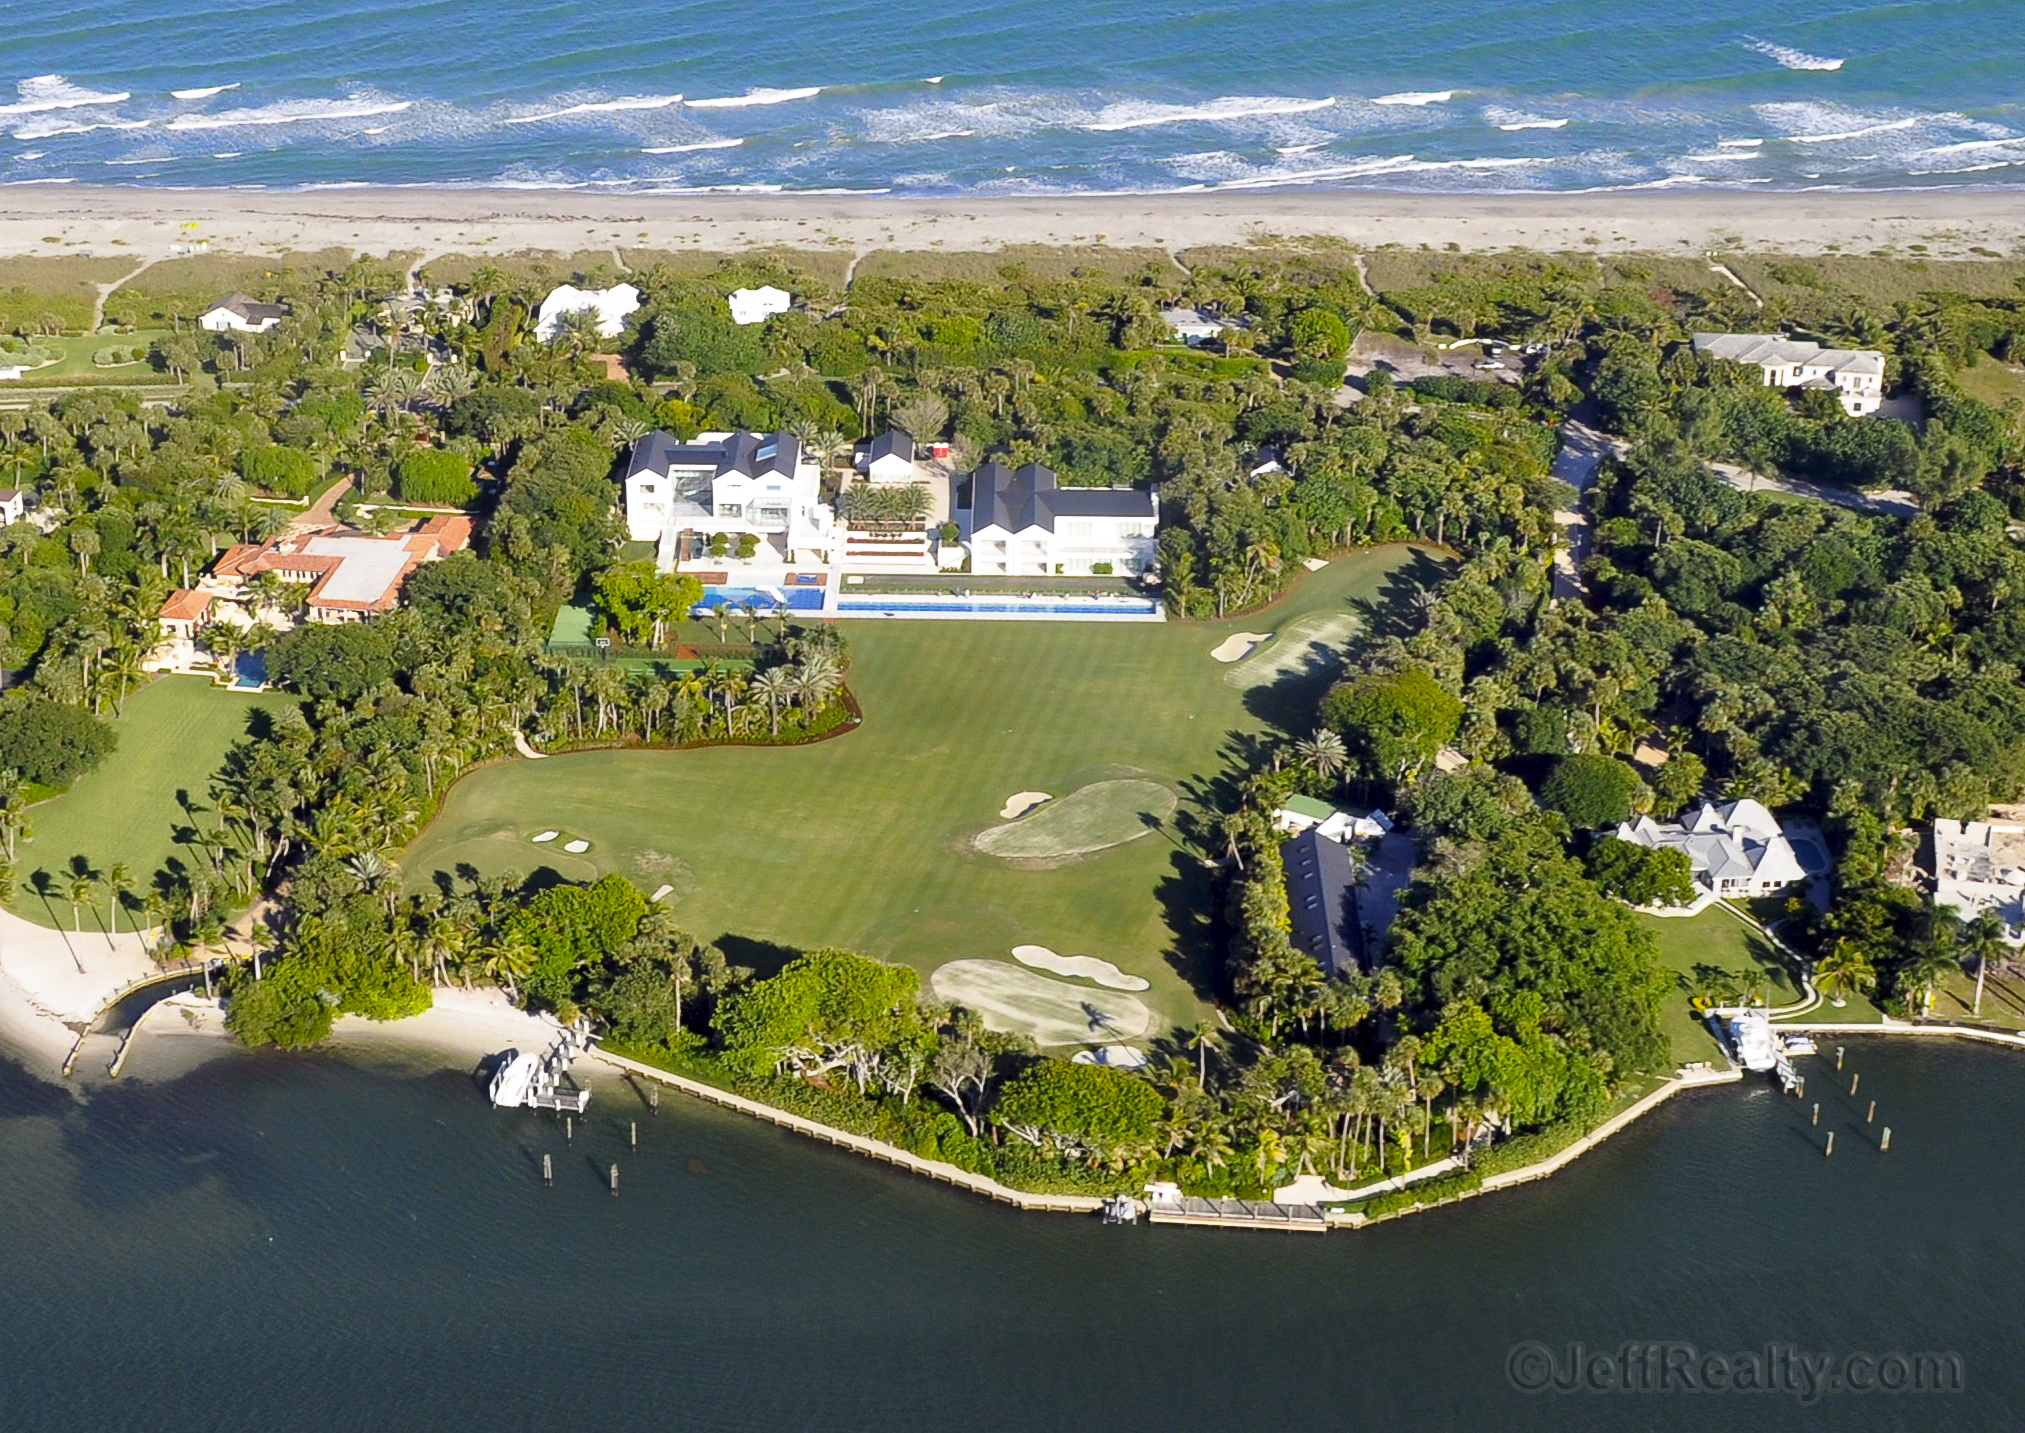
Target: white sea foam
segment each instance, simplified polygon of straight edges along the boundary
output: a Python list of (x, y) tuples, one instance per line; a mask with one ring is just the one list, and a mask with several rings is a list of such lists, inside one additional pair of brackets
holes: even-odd
[(1742, 139), (1733, 139), (1719, 140), (1717, 145), (1721, 148), (1755, 149), (1763, 145), (1765, 141), (1761, 138), (1744, 138)]
[(358, 99), (350, 101), (286, 101), (260, 107), (223, 111), (214, 115), (184, 115), (168, 121), (165, 128), (176, 131), (202, 131), (346, 120), (406, 112), (415, 102)]
[(941, 75), (928, 77), (922, 82), (932, 85), (939, 85), (944, 82), (945, 76)]
[(1921, 119), (1915, 116), (1877, 123), (1849, 130), (1823, 133), (1804, 133), (1785, 136), (1790, 141), (1796, 143), (1821, 143), (1845, 141), (1887, 132), (1913, 128), (1921, 123)]
[(211, 157), (215, 160), (228, 160), (242, 157), (243, 151), (214, 152)]
[(1539, 129), (1561, 129), (1571, 121), (1566, 117), (1550, 117), (1493, 106), (1486, 108), (1483, 114), (1486, 121), (1505, 131), (1517, 131)]
[(24, 141), (64, 135), (88, 133), (97, 130), (134, 130), (148, 127), (152, 121), (141, 119), (137, 120), (108, 120), (97, 123), (73, 124), (60, 121), (47, 121), (25, 125), (12, 131), (13, 137)]
[(72, 84), (62, 76), (51, 74), (21, 80), (16, 87), (20, 102), (0, 106), (0, 117), (14, 116), (99, 105), (117, 104), (131, 98), (130, 92), (97, 92)]
[(1042, 118), (993, 103), (967, 104), (939, 100), (870, 111), (860, 116), (865, 142), (904, 145), (979, 135), (1003, 137), (1027, 134), (1045, 123)]
[(658, 155), (735, 148), (745, 144), (743, 137), (732, 137), (674, 145), (643, 148), (640, 152), (644, 154)]
[(1422, 107), (1450, 101), (1459, 92), (1454, 90), (1423, 92), (1401, 92), (1373, 98), (1370, 102), (1377, 105)]
[(389, 132), (393, 126), (377, 126), (363, 129), (360, 133), (363, 135), (372, 136), (383, 134)]
[(1332, 141), (1324, 140), (1304, 144), (1276, 147), (1275, 153), (1289, 156), (1309, 152), (1326, 147)]
[(1682, 162), (1733, 162), (1754, 160), (1762, 157), (1759, 151), (1731, 151), (1700, 154), (1692, 154), (1681, 156)]
[(508, 124), (528, 124), (585, 114), (663, 109), (681, 103), (684, 97), (679, 94), (658, 96), (633, 96), (600, 101), (585, 101), (557, 109), (510, 117), (503, 121)]
[(50, 178), (37, 178), (20, 180), (4, 181), (9, 186), (23, 187), (31, 185), (41, 185), (68, 184), (76, 182), (74, 177), (52, 177)]
[(16, 159), (22, 161), (31, 161), (40, 159), (45, 157), (45, 152), (39, 151), (25, 151), (17, 154)]
[(756, 88), (741, 96), (710, 98), (686, 102), (689, 108), (702, 109), (735, 108), (770, 105), (809, 98), (822, 92), (821, 86), (782, 89)]
[(1972, 140), (1938, 146), (1925, 150), (1920, 157), (1928, 157), (1953, 153), (1959, 153), (2006, 148), (2025, 144), (2025, 135), (2006, 138)]
[(1094, 118), (1077, 126), (1087, 130), (1105, 132), (1186, 122), (1222, 122), (1234, 119), (1306, 113), (1329, 108), (1336, 104), (1335, 98), (1251, 97), (1220, 97), (1199, 105), (1189, 106), (1132, 101), (1109, 104)]
[(170, 92), (173, 98), (185, 101), (208, 99), (226, 91), (240, 88), (239, 81), (226, 84), (212, 86), (174, 90)]
[(1845, 64), (1844, 59), (1818, 56), (1796, 49), (1764, 41), (1755, 41), (1747, 46), (1750, 50), (1767, 56), (1786, 69), (1800, 71), (1837, 71)]

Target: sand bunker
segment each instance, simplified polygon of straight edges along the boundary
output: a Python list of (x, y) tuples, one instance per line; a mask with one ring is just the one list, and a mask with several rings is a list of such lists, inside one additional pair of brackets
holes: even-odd
[(1240, 632), (1227, 637), (1211, 651), (1212, 658), (1221, 663), (1231, 663), (1248, 656), (1260, 646), (1269, 640), (1271, 634)]
[(1045, 859), (1066, 857), (1102, 850), (1146, 835), (1172, 814), (1178, 802), (1173, 792), (1157, 782), (1126, 779), (1092, 783), (1046, 804), (1030, 816), (984, 830), (973, 839), (978, 851), (1007, 859)]
[(554, 830), (548, 830), (534, 835), (530, 838), (533, 843), (546, 843), (555, 840), (560, 833)]
[(1003, 805), (999, 814), (1001, 820), (1010, 821), (1028, 814), (1053, 799), (1049, 793), (1040, 791), (1022, 791), (1010, 796)]
[(1151, 1061), (1144, 1051), (1129, 1045), (1107, 1045), (1094, 1050), (1079, 1051), (1071, 1057), (1073, 1063), (1102, 1066), (1115, 1069), (1134, 1070), (1145, 1067)]
[(1342, 668), (1345, 644), (1362, 629), (1358, 616), (1345, 612), (1323, 612), (1297, 618), (1275, 634), (1274, 640), (1224, 672), (1226, 683), (1241, 690), (1270, 685), (1292, 676), (1333, 674)]
[(572, 854), (581, 853), (589, 849), (590, 842), (582, 839), (575, 839), (564, 844), (563, 849)]
[(1028, 1035), (1041, 1045), (1065, 1045), (1133, 1039), (1144, 1034), (1153, 1024), (1153, 1013), (1133, 995), (1073, 985), (1037, 974), (1005, 961), (963, 960), (945, 964), (933, 972), (929, 982), (937, 998), (974, 1010), (990, 1029)]
[(650, 899), (650, 903), (658, 903), (671, 893), (675, 888), (670, 884), (663, 884), (655, 890)]
[(1084, 978), (1110, 989), (1129, 991), (1142, 991), (1149, 988), (1149, 982), (1142, 978), (1125, 974), (1112, 962), (1088, 956), (1063, 956), (1042, 945), (1020, 945), (1011, 949), (1014, 958), (1025, 965), (1058, 975)]
[(1328, 565), (1328, 560), (1311, 557), (1303, 560), (1303, 566), (1310, 572), (1322, 570)]

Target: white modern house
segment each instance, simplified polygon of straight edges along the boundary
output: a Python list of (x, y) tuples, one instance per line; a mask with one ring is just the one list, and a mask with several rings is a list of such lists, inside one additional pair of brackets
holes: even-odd
[(243, 293), (234, 293), (219, 301), (197, 318), (200, 329), (213, 332), (265, 333), (275, 328), (288, 312), (286, 305), (258, 301)]
[(1354, 815), (1312, 797), (1296, 794), (1290, 796), (1273, 814), (1274, 828), (1288, 835), (1298, 835), (1311, 830), (1324, 839), (1344, 844), (1362, 840), (1377, 840), (1392, 830), (1394, 824), (1383, 811), (1374, 811), (1364, 815)]
[(881, 483), (906, 483), (921, 480), (916, 464), (916, 446), (911, 436), (897, 429), (890, 429), (883, 434), (862, 444), (855, 458), (854, 465), (868, 480)]
[(544, 298), (537, 313), (535, 331), (537, 338), (545, 343), (554, 340), (563, 315), (588, 310), (597, 313), (599, 337), (612, 338), (623, 333), (626, 319), (641, 307), (639, 290), (631, 284), (623, 283), (602, 290), (583, 290), (570, 285), (557, 286)]
[(1160, 317), (1172, 337), (1192, 347), (1201, 346), (1215, 341), (1229, 325), (1196, 309), (1179, 307), (1161, 310)]
[(761, 540), (761, 555), (777, 562), (828, 564), (832, 559), (838, 531), (832, 508), (821, 500), (821, 468), (804, 454), (797, 439), (789, 433), (707, 432), (686, 443), (658, 429), (635, 443), (624, 479), (626, 519), (632, 540), (658, 542), (664, 571), (679, 557), (684, 534), (703, 540), (719, 532), (734, 539), (750, 532)]
[(1696, 332), (1692, 338), (1695, 354), (1758, 367), (1767, 386), (1808, 388), (1837, 392), (1845, 411), (1852, 417), (1875, 413), (1881, 405), (1885, 358), (1880, 351), (1828, 349), (1810, 341), (1789, 339), (1778, 335)]
[(1131, 488), (1061, 487), (1053, 470), (1035, 462), (1014, 470), (994, 461), (982, 464), (956, 488), (956, 519), (965, 536), (974, 574), (1019, 575), (1139, 575), (1155, 564), (1158, 504), (1154, 493)]
[(732, 321), (741, 326), (763, 322), (770, 317), (788, 312), (792, 304), (791, 294), (772, 286), (764, 286), (753, 289), (741, 288), (728, 295), (727, 301)]
[(1620, 840), (1650, 848), (1682, 850), (1688, 855), (1695, 884), (1715, 899), (1767, 895), (1808, 879), (1808, 873), (1778, 820), (1759, 802), (1746, 798), (1717, 805), (1705, 802), (1674, 823), (1661, 823), (1644, 814), (1619, 826), (1614, 834)]
[(1964, 822), (1937, 817), (1933, 831), (1935, 906), (1953, 906), (1965, 922), (1987, 911), (1994, 911), (2004, 924), (2004, 939), (2013, 946), (2025, 946), (2025, 826), (2019, 819), (2025, 812), (2016, 807), (1993, 809), (1994, 820)]

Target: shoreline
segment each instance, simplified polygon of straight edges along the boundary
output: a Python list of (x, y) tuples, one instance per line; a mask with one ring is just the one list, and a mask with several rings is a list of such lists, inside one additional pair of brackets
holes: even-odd
[(880, 250), (987, 252), (1020, 245), (1167, 250), (1317, 237), (1359, 247), (1684, 254), (1719, 249), (1798, 254), (1927, 248), (1908, 257), (1973, 259), (1975, 247), (2014, 254), (2025, 249), (2025, 188), (1759, 192), (1735, 190), (1485, 194), (1311, 190), (912, 199), (888, 196), (599, 194), (587, 192), (408, 187), (283, 190), (155, 189), (67, 185), (10, 185), (0, 223), (0, 256), (121, 255), (139, 262), (169, 258), (195, 238), (209, 240), (212, 254), (274, 255), (338, 247), (377, 254), (472, 255), (638, 249), (717, 253), (776, 247), (858, 254)]

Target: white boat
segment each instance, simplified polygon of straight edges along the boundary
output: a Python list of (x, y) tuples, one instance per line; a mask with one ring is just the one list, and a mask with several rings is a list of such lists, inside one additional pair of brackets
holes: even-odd
[(542, 1062), (539, 1056), (510, 1049), (501, 1058), (499, 1067), (489, 1086), (490, 1101), (496, 1107), (517, 1107), (525, 1104)]
[(1748, 1071), (1771, 1071), (1780, 1062), (1780, 1053), (1768, 1018), (1760, 1011), (1747, 1011), (1732, 1018), (1729, 1025), (1729, 1034), (1736, 1061)]

